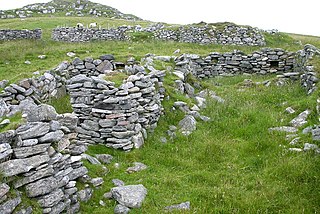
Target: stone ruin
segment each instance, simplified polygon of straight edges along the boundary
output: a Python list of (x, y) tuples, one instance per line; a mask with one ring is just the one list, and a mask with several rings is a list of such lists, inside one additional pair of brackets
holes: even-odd
[[(77, 213), (79, 209), (79, 198), (92, 193), (91, 189), (78, 189), (76, 183), (80, 180), (94, 183), (98, 178), (90, 180), (87, 175), (88, 170), (83, 165), (82, 160), (88, 144), (104, 144), (109, 147), (117, 149), (129, 150), (141, 147), (147, 135), (147, 131), (155, 128), (163, 110), (161, 103), (164, 97), (163, 79), (166, 71), (159, 71), (146, 65), (145, 67), (134, 64), (125, 66), (120, 63), (115, 62), (112, 55), (104, 55), (98, 59), (86, 58), (82, 60), (76, 57), (71, 63), (65, 62), (61, 63), (58, 67), (37, 77), (25, 79), (16, 84), (6, 86), (0, 96), (0, 117), (9, 116), (21, 111), (25, 122), (13, 130), (6, 131), (0, 134), (0, 165), (2, 180), (0, 187), (0, 210), (4, 213), (13, 213), (23, 199), (21, 192), (25, 191), (27, 197), (36, 199), (43, 213)], [(279, 49), (263, 49), (248, 55), (235, 51), (231, 53), (212, 53), (205, 57), (184, 54), (178, 57), (174, 57), (176, 66), (173, 73), (184, 77), (190, 73), (199, 78), (221, 75), (225, 76), (252, 73), (262, 74), (273, 73), (294, 79), (299, 79), (299, 75), (303, 76), (305, 71), (297, 72), (296, 67), (296, 54)], [(67, 92), (70, 96), (74, 113), (57, 114), (54, 108), (42, 103), (54, 96), (64, 96)], [(119, 67), (124, 68), (130, 75), (118, 86), (106, 79), (105, 74)], [(19, 207), (21, 213), (32, 213), (32, 207)], [(189, 85), (182, 82), (185, 91), (192, 91)], [(175, 102), (175, 106), (184, 109), (183, 102)], [(166, 61), (172, 57), (158, 57), (153, 58)], [(223, 102), (221, 98), (211, 94), (216, 99)], [(5, 86), (7, 82), (2, 81), (0, 85)], [(202, 120), (210, 119), (199, 115)], [(199, 106), (203, 99), (198, 98)], [(146, 72), (146, 66), (151, 72)], [(288, 75), (295, 72), (299, 74)], [(276, 60), (278, 63), (270, 63)]]

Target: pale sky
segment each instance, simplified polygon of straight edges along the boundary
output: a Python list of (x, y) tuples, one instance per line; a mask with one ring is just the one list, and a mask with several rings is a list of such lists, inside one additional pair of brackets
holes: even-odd
[[(283, 32), (320, 36), (320, 0), (265, 0), (263, 1), (255, 0), (166, 0), (90, 0), (113, 7), (124, 13), (129, 13), (150, 21), (171, 23), (172, 24), (187, 24), (196, 23), (203, 21), (209, 23), (229, 21), (238, 24), (249, 25), (263, 29), (277, 29)], [(50, 2), (47, 0), (0, 0), (0, 9), (11, 9), (18, 8), (31, 3), (40, 3)]]

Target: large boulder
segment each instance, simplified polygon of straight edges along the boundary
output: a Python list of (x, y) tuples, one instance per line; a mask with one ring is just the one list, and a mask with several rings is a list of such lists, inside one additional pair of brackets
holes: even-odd
[(116, 187), (112, 188), (111, 191), (113, 198), (120, 204), (127, 207), (132, 208), (139, 208), (141, 207), (146, 195), (147, 195), (147, 189), (141, 184), (137, 185), (132, 185)]

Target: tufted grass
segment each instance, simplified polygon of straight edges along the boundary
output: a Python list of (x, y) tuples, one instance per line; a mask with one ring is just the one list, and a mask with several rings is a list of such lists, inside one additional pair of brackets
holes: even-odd
[[(315, 100), (319, 93), (306, 98), (304, 90), (299, 87), (298, 83), (291, 83), (282, 87), (273, 86), (269, 87), (258, 86), (250, 88), (242, 88), (241, 84), (246, 77), (258, 81), (275, 78), (271, 76), (247, 76), (218, 78), (207, 80), (206, 84), (220, 96), (226, 99), (225, 105), (212, 100), (202, 114), (211, 117), (211, 122), (199, 122), (196, 131), (187, 137), (178, 134), (177, 138), (165, 144), (160, 142), (159, 137), (165, 136), (169, 125), (176, 125), (184, 117), (180, 111), (169, 111), (173, 101), (164, 101), (165, 116), (161, 118), (154, 133), (149, 133), (149, 137), (143, 148), (127, 153), (108, 149), (102, 145), (89, 147), (88, 153), (92, 155), (107, 153), (114, 156), (114, 161), (107, 167), (111, 172), (104, 177), (105, 182), (101, 188), (96, 190), (92, 200), (81, 205), (82, 212), (107, 213), (112, 213), (116, 202), (103, 199), (102, 195), (112, 188), (112, 179), (116, 178), (121, 179), (127, 184), (143, 184), (148, 190), (148, 194), (141, 209), (133, 209), (131, 213), (164, 213), (164, 207), (170, 205), (187, 201), (191, 201), (191, 210), (184, 213), (317, 213), (320, 209), (319, 200), (320, 182), (319, 156), (312, 153), (291, 153), (286, 150), (289, 146), (284, 133), (268, 132), (269, 127), (285, 125), (299, 113), (309, 107), (315, 113)], [(149, 168), (144, 171), (128, 175), (124, 170), (136, 161), (145, 163)], [(101, 176), (100, 170), (95, 166), (87, 164), (93, 176)], [(296, 111), (295, 115), (290, 115), (284, 111), (287, 106), (292, 106)], [(315, 123), (317, 116), (313, 113), (310, 117), (307, 126)], [(99, 200), (105, 201), (106, 207), (99, 206)], [(120, 163), (120, 168), (115, 168), (113, 163)], [(303, 141), (298, 146), (303, 147)]]
[(68, 95), (65, 96), (57, 98), (52, 97), (48, 102), (49, 105), (53, 106), (58, 114), (71, 113), (73, 112), (72, 106), (70, 102), (70, 96)]

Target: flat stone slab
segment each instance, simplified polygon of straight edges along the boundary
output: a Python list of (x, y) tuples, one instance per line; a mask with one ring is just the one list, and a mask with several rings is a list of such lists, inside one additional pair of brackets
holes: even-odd
[(48, 162), (50, 159), (51, 158), (47, 155), (36, 155), (38, 156), (33, 156), (29, 158), (22, 159), (18, 159), (10, 160), (6, 162), (0, 164), (0, 170), (2, 173), (2, 175), (9, 177), (9, 176), (18, 175), (18, 174), (27, 172), (30, 170), (39, 166), (43, 163)]

